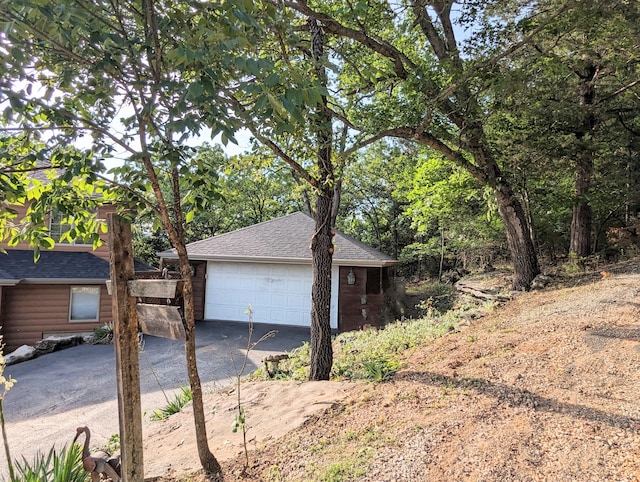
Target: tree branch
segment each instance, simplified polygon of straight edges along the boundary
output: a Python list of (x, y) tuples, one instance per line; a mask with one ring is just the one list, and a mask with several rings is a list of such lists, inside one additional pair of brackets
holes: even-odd
[(118, 182), (103, 175), (98, 173), (94, 173), (95, 177), (104, 181), (108, 184), (116, 187), (132, 194), (143, 201), (153, 212), (160, 216), (159, 208), (140, 193), (133, 189), (129, 186), (125, 184)]
[(473, 76), (477, 75), (479, 71), (495, 66), (498, 62), (512, 54), (528, 44), (554, 20), (566, 10), (569, 8), (569, 2), (563, 4), (560, 8), (545, 21), (543, 22), (520, 41), (514, 44), (496, 56), (478, 64), (469, 67), (466, 72), (458, 81), (451, 84), (448, 88), (444, 90), (435, 98), (433, 102), (439, 102), (449, 97)]
[(345, 152), (345, 155), (349, 154), (384, 137), (393, 137), (415, 141), (419, 144), (427, 146), (441, 153), (444, 157), (467, 170), (477, 179), (484, 183), (488, 183), (489, 179), (485, 172), (480, 168), (466, 159), (460, 150), (454, 150), (446, 144), (430, 134), (422, 132), (410, 127), (400, 127), (383, 131), (351, 148)]
[(617, 90), (606, 97), (603, 98), (598, 101), (597, 104), (600, 104), (609, 100), (616, 96), (621, 94), (630, 89), (640, 84), (640, 80), (636, 80), (625, 86)]
[(20, 24), (30, 32), (37, 38), (47, 41), (54, 47), (58, 49), (79, 63), (86, 65), (93, 65), (90, 61), (79, 55), (60, 43), (50, 37), (48, 34), (37, 29), (14, 14), (4, 11), (6, 12), (0, 12), (0, 19), (7, 21), (13, 21)]
[(444, 60), (446, 57), (446, 46), (432, 22), (426, 10), (426, 0), (417, 0), (410, 3), (418, 24), (431, 45), (434, 52), (440, 60)]
[(409, 77), (405, 65), (415, 70), (416, 65), (405, 55), (399, 50), (387, 42), (375, 40), (364, 32), (343, 25), (328, 15), (323, 13), (318, 12), (309, 7), (306, 0), (286, 0), (282, 2), (275, 0), (270, 1), (277, 6), (283, 5), (293, 9), (306, 16), (320, 21), (327, 31), (339, 36), (349, 38), (358, 42), (385, 57), (393, 60), (396, 74), (403, 79)]
[(301, 165), (288, 155), (274, 142), (261, 134), (258, 130), (258, 128), (252, 120), (250, 120), (245, 107), (239, 100), (234, 97), (233, 93), (225, 91), (226, 97), (222, 99), (225, 100), (234, 108), (242, 113), (246, 123), (245, 127), (252, 133), (254, 137), (267, 146), (279, 157), (306, 181), (313, 186), (317, 186), (317, 182)]

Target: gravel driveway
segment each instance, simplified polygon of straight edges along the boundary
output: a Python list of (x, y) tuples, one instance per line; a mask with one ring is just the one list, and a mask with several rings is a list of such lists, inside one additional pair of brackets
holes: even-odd
[[(12, 458), (32, 460), (38, 450), (46, 452), (54, 445), (59, 446), (70, 443), (78, 426), (88, 425), (92, 432), (91, 446), (100, 446), (119, 431), (114, 350), (113, 345), (81, 345), (7, 367), (4, 373), (18, 380), (4, 401), (5, 416)], [(205, 393), (228, 383), (235, 373), (232, 357), (240, 367), (247, 346), (248, 324), (210, 321), (197, 323), (197, 359), (199, 371)], [(145, 336), (143, 349), (140, 355), (141, 401), (143, 414), (166, 405), (165, 393), (170, 399), (180, 386), (188, 385), (183, 342)], [(262, 342), (251, 351), (247, 373), (258, 367), (263, 356), (268, 353), (277, 353), (291, 350), (309, 339), (309, 328), (256, 324), (252, 339), (255, 341), (271, 330), (276, 330), (275, 335)], [(6, 477), (6, 463), (2, 455), (0, 467), (0, 478)], [(143, 419), (143, 429), (150, 423), (146, 415)]]

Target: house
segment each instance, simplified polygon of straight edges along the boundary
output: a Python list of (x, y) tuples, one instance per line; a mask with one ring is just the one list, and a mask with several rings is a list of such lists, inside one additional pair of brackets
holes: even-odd
[[(310, 326), (312, 271), (310, 242), (315, 229), (315, 221), (306, 214), (299, 212), (189, 244), (187, 250), (194, 274), (194, 291), (196, 319), (240, 321), (248, 321), (247, 308), (251, 305), (253, 322), (305, 326)], [(367, 326), (380, 326), (385, 322), (380, 315), (383, 308), (385, 291), (390, 285), (389, 268), (397, 262), (393, 258), (343, 233), (335, 232), (332, 276), (331, 327), (345, 332)], [(158, 253), (164, 265), (177, 259), (174, 249)]]
[[(105, 281), (110, 278), (109, 256), (106, 235), (103, 235), (103, 245), (94, 251), (92, 245), (79, 243), (72, 244), (57, 242), (53, 250), (42, 250), (38, 261), (34, 263), (34, 251), (24, 244), (11, 248), (4, 244), (0, 246), (6, 250), (6, 254), (0, 253), (0, 325), (6, 354), (23, 345), (34, 345), (48, 335), (71, 333), (85, 333), (112, 320), (111, 307), (111, 298), (107, 293)], [(55, 236), (55, 231), (67, 229), (51, 218), (50, 222), (51, 236)], [(112, 206), (101, 206), (98, 211), (98, 217), (104, 219), (107, 213), (114, 210)], [(146, 271), (151, 268), (136, 262), (136, 270)]]

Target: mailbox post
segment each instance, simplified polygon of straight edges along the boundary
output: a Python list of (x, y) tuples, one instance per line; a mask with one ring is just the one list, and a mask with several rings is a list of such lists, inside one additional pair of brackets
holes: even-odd
[(129, 282), (134, 276), (134, 263), (132, 254), (131, 225), (112, 212), (108, 216), (108, 226), (110, 253), (110, 270), (112, 301), (112, 312), (114, 320), (114, 334), (120, 439), (121, 447), (121, 474), (123, 482), (144, 482), (143, 446), (142, 439), (142, 419), (140, 395), (140, 382), (138, 348), (138, 327), (136, 311), (136, 299), (129, 293)]
[(111, 212), (108, 216), (108, 226), (110, 253), (110, 279), (107, 283), (107, 288), (112, 297), (112, 312), (115, 330), (114, 337), (118, 399), (119, 426), (122, 462), (121, 474), (123, 482), (144, 482), (144, 472), (139, 359), (138, 348), (138, 332), (178, 340), (186, 340), (186, 334), (179, 307), (144, 303), (139, 303), (137, 298), (150, 298), (173, 299), (182, 291), (182, 284), (180, 280), (149, 279), (141, 280), (134, 279), (135, 274), (130, 224)]

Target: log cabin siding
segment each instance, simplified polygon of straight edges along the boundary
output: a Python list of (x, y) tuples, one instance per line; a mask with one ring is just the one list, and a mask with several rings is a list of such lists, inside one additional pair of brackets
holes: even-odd
[(87, 286), (80, 283), (71, 285), (46, 285), (26, 284), (3, 288), (2, 319), (2, 333), (7, 353), (23, 345), (34, 345), (43, 338), (43, 333), (52, 334), (91, 332), (95, 328), (107, 322), (112, 321), (111, 308), (111, 297), (107, 294), (106, 286), (102, 285), (100, 291), (100, 299), (99, 320), (95, 322), (69, 322), (70, 286)]
[[(93, 250), (92, 245), (76, 244), (70, 244), (56, 243), (54, 250), (57, 251), (80, 252), (91, 252), (95, 255), (109, 262), (109, 248), (107, 243), (108, 239), (108, 235), (104, 233), (100, 233), (100, 237), (103, 242), (101, 246)], [(106, 206), (100, 206), (98, 210), (98, 215), (99, 219), (106, 219), (108, 213), (115, 211), (115, 206), (108, 205)], [(8, 249), (32, 249), (27, 242), (23, 242), (13, 247), (9, 247), (7, 241), (0, 242), (0, 248)], [(22, 219), (25, 215), (27, 210), (27, 206), (10, 206), (18, 213), (18, 219)]]

